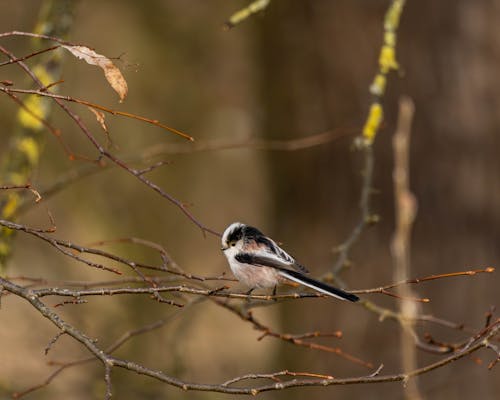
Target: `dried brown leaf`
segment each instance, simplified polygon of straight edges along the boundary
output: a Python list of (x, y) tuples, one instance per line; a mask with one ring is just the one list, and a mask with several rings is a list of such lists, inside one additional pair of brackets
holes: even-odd
[(89, 64), (98, 66), (103, 69), (107, 81), (119, 96), (121, 103), (125, 98), (128, 91), (128, 86), (121, 72), (113, 63), (110, 59), (97, 53), (93, 50), (85, 46), (79, 46), (63, 45), (62, 47), (66, 49), (76, 57), (84, 60)]
[(91, 107), (88, 107), (89, 110), (95, 115), (96, 119), (99, 123), (104, 131), (107, 133), (109, 133), (107, 126), (105, 122), (105, 114), (99, 111), (98, 111)]

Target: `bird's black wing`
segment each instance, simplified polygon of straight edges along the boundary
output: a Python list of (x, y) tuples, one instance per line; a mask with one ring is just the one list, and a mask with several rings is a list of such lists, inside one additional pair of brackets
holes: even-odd
[(249, 264), (257, 266), (261, 266), (270, 267), (278, 269), (285, 269), (291, 265), (282, 261), (278, 258), (273, 256), (268, 256), (261, 254), (263, 253), (258, 254), (244, 253), (240, 253), (235, 256), (235, 259), (241, 263)]
[(288, 279), (313, 289), (317, 291), (342, 300), (348, 300), (354, 302), (358, 301), (359, 297), (353, 294), (334, 287), (305, 275), (298, 271), (288, 269), (289, 265), (275, 257), (270, 257), (260, 254), (240, 253), (235, 256), (236, 260), (242, 263), (249, 264), (256, 266), (260, 266), (269, 267), (277, 269), (282, 276)]

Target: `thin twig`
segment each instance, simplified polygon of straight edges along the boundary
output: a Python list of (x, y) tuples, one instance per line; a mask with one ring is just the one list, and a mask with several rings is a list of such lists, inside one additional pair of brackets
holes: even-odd
[(374, 158), (372, 146), (364, 147), (364, 165), (362, 186), (359, 207), (361, 211), (360, 219), (346, 240), (335, 249), (338, 251), (338, 256), (332, 270), (336, 280), (343, 269), (349, 265), (349, 259), (348, 259), (350, 250), (359, 239), (363, 231), (369, 224), (374, 222), (374, 219), (371, 214), (371, 202), (372, 186), (374, 163)]
[[(61, 98), (50, 96), (57, 104), (76, 124), (98, 152), (99, 156), (98, 161), (104, 157), (110, 160), (111, 162), (125, 170), (158, 194), (172, 203), (202, 231), (202, 234), (210, 233), (219, 237), (221, 236), (220, 233), (206, 226), (197, 219), (188, 209), (186, 205), (166, 192), (160, 187), (145, 177), (137, 170), (128, 166), (125, 162), (115, 156), (103, 147), (99, 143), (87, 127), (79, 116), (70, 110)], [(40, 80), (23, 61), (15, 63), (28, 74), (34, 82), (38, 85), (40, 89), (45, 88)], [(17, 58), (9, 51), (0, 47), (0, 50), (11, 59)]]
[(41, 202), (42, 198), (42, 197), (38, 191), (31, 186), (31, 184), (27, 184), (23, 185), (0, 185), (0, 190), (7, 190), (24, 189), (29, 190), (35, 197), (35, 203)]
[[(383, 375), (336, 379), (313, 378), (307, 379), (295, 379), (275, 384), (267, 384), (259, 386), (237, 387), (229, 387), (222, 384), (206, 384), (187, 382), (167, 375), (162, 372), (150, 369), (131, 361), (115, 358), (100, 349), (93, 340), (71, 325), (66, 322), (57, 314), (40, 301), (37, 295), (31, 290), (20, 287), (7, 280), (0, 278), (0, 284), (6, 290), (26, 300), (39, 312), (59, 328), (78, 341), (90, 351), (96, 359), (100, 360), (107, 372), (106, 365), (125, 369), (138, 374), (148, 376), (170, 385), (189, 390), (207, 391), (234, 394), (251, 394), (255, 395), (261, 392), (273, 390), (280, 390), (291, 387), (341, 385), (404, 381), (410, 378), (427, 373), (466, 356), (482, 348), (488, 347), (488, 340), (497, 334), (500, 328), (500, 320), (496, 321), (471, 339), (471, 344), (441, 360), (410, 372), (392, 375)], [(19, 398), (21, 393), (14, 396)]]
[[(30, 89), (21, 89), (10, 87), (0, 87), (0, 91), (1, 91), (7, 94), (12, 94), (16, 93), (36, 95), (51, 98), (57, 100), (62, 100), (79, 104), (114, 115), (116, 115), (148, 123), (170, 132), (174, 133), (193, 142), (194, 138), (186, 133), (164, 124), (155, 119), (148, 118), (140, 115), (113, 109), (94, 103), (82, 99), (78, 99), (70, 96), (48, 92), (46, 86), (38, 90)], [(20, 63), (19, 59), (17, 62)]]
[[(262, 332), (262, 335), (257, 339), (260, 340), (267, 336), (273, 337), (293, 344), (299, 346), (322, 351), (335, 354), (342, 358), (352, 362), (369, 368), (373, 368), (373, 364), (365, 361), (348, 353), (345, 352), (338, 347), (332, 347), (302, 340), (298, 337), (302, 335), (295, 336), (297, 335), (282, 334), (275, 332), (265, 325), (256, 320), (251, 311), (247, 311), (242, 308), (238, 308), (228, 303), (217, 300), (212, 300), (217, 304), (233, 313), (243, 320), (252, 324), (255, 329)], [(309, 333), (305, 335), (308, 337)]]
[(17, 58), (11, 59), (7, 61), (0, 63), (0, 67), (11, 64), (26, 60), (33, 57), (56, 49), (60, 47), (59, 45), (55, 45), (48, 48), (42, 49), (38, 51), (33, 52), (25, 56)]
[(334, 377), (330, 375), (325, 375), (306, 372), (293, 372), (286, 370), (282, 371), (268, 374), (249, 374), (234, 378), (227, 381), (220, 385), (226, 387), (235, 383), (245, 380), (265, 379), (269, 379), (276, 382), (283, 382), (279, 377), (288, 376), (297, 377), (297, 376), (314, 378), (327, 379), (334, 379)]
[(473, 276), (477, 274), (484, 273), (491, 273), (495, 272), (495, 267), (486, 267), (486, 268), (455, 272), (439, 274), (432, 275), (421, 278), (417, 278), (407, 279), (396, 282), (376, 288), (371, 289), (357, 290), (350, 290), (350, 292), (358, 294), (379, 293), (385, 290), (397, 287), (402, 285), (413, 284), (417, 284), (423, 282), (440, 279), (453, 277), (466, 276)]
[(65, 331), (61, 330), (56, 334), (54, 338), (52, 338), (46, 347), (44, 351), (45, 353), (46, 356), (50, 350), (55, 343), (60, 337), (66, 333)]
[[(342, 136), (353, 133), (344, 128), (340, 128), (301, 138), (282, 140), (266, 140), (257, 138), (237, 139), (232, 138), (221, 140), (199, 141), (191, 143), (173, 143), (156, 145), (134, 154), (123, 157), (127, 163), (142, 162), (151, 158), (159, 156), (183, 154), (192, 154), (200, 152), (213, 151), (219, 151), (235, 149), (250, 149), (268, 151), (298, 151), (322, 145), (332, 141)], [(117, 165), (101, 162), (82, 165), (65, 173), (57, 178), (47, 187), (40, 192), (44, 198), (49, 198), (74, 183), (84, 178), (92, 175), (96, 173), (108, 170)], [(17, 213), (20, 214), (32, 207), (32, 203), (23, 203)], [(139, 174), (143, 174), (150, 171), (151, 166), (138, 170)]]

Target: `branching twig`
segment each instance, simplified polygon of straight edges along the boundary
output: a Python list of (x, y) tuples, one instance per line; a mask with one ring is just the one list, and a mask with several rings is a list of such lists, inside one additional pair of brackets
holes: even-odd
[(376, 221), (376, 219), (372, 216), (370, 207), (371, 203), (372, 186), (374, 162), (373, 150), (371, 146), (364, 147), (365, 166), (364, 164), (363, 179), (359, 206), (361, 211), (361, 216), (359, 221), (356, 225), (347, 239), (335, 249), (339, 252), (338, 257), (333, 267), (333, 273), (336, 278), (334, 279), (338, 280), (337, 276), (342, 270), (344, 268), (349, 265), (349, 253), (352, 247), (358, 240), (361, 234), (367, 225)]
[(41, 230), (28, 227), (25, 225), (14, 223), (13, 222), (0, 219), (0, 225), (13, 230), (23, 231), (39, 238), (45, 241), (54, 247), (62, 253), (76, 260), (86, 264), (91, 267), (108, 271), (121, 275), (120, 271), (114, 268), (108, 267), (102, 264), (90, 261), (80, 257), (67, 249), (75, 250), (81, 253), (89, 253), (102, 256), (108, 258), (121, 262), (133, 268), (137, 272), (136, 266), (132, 263), (121, 258), (98, 250), (86, 248), (69, 242), (53, 238), (45, 234), (46, 230)]
[(60, 337), (66, 333), (64, 330), (61, 330), (52, 338), (46, 347), (44, 351), (45, 353), (46, 356), (50, 350), (55, 343)]
[[(159, 286), (164, 282), (171, 282), (172, 278), (159, 276), (129, 277), (106, 281), (89, 282), (85, 281), (53, 281), (41, 278), (35, 278), (20, 276), (13, 276), (8, 279), (27, 281), (37, 285), (61, 285), (67, 288), (51, 287), (32, 290), (40, 297), (51, 296), (60, 296), (78, 298), (89, 296), (113, 296), (123, 294), (150, 294), (166, 292), (177, 292), (196, 295), (238, 299), (246, 301), (250, 300), (268, 301), (273, 303), (277, 300), (286, 300), (325, 297), (325, 295), (318, 293), (303, 293), (295, 292), (277, 295), (266, 295), (239, 293), (224, 291), (227, 287), (222, 287), (215, 290), (208, 288), (201, 289), (184, 285), (170, 286)], [(424, 282), (429, 278), (436, 279), (454, 276), (471, 276), (480, 272), (489, 273), (494, 272), (493, 267), (482, 270), (474, 270), (472, 274), (468, 271), (444, 274), (398, 282), (375, 288), (350, 291), (353, 293), (360, 294), (383, 293), (385, 289), (409, 283)], [(452, 323), (430, 316), (419, 316), (417, 320), (432, 322), (455, 329), (464, 330), (463, 324)], [(194, 276), (181, 271), (177, 272), (183, 277), (201, 282), (219, 280), (235, 281), (234, 279), (225, 277), (224, 275), (211, 277)], [(153, 283), (153, 287), (130, 288), (132, 287), (108, 288), (102, 286), (120, 285), (125, 283)], [(71, 289), (66, 287), (82, 287), (84, 289)], [(117, 256), (106, 253), (110, 258)], [(142, 263), (134, 265), (143, 267)], [(386, 317), (391, 317), (388, 311)], [(363, 300), (362, 304), (369, 304)], [(382, 311), (372, 310), (378, 313)]]
[(381, 103), (386, 90), (387, 75), (392, 70), (396, 70), (399, 68), (396, 58), (396, 52), (395, 48), (397, 39), (397, 31), (401, 14), (406, 0), (392, 0), (384, 18), (384, 41), (380, 50), (379, 61), (379, 67), (372, 84), (370, 88), (370, 92), (374, 97), (361, 135), (356, 139), (355, 144), (358, 148), (362, 148), (364, 152), (365, 163), (364, 168), (364, 177), (362, 185), (360, 202), (361, 214), (361, 218), (347, 239), (338, 247), (339, 255), (332, 271), (335, 278), (348, 263), (348, 255), (351, 248), (358, 239), (366, 226), (370, 223), (376, 222), (378, 218), (371, 216), (370, 205), (370, 197), (372, 189), (372, 184), (374, 157), (372, 148), (374, 140), (383, 120), (383, 109)]
[[(143, 162), (154, 157), (160, 156), (184, 154), (194, 154), (200, 152), (217, 151), (237, 149), (250, 149), (268, 151), (298, 151), (322, 145), (332, 141), (344, 135), (351, 134), (350, 130), (341, 128), (301, 138), (282, 140), (267, 140), (258, 138), (236, 139), (233, 138), (221, 140), (199, 141), (191, 143), (173, 143), (156, 145), (145, 149), (135, 154), (123, 157), (127, 163)], [(57, 178), (47, 187), (40, 191), (41, 195), (45, 198), (49, 198), (74, 183), (84, 178), (100, 172), (108, 170), (112, 167), (116, 167), (115, 164), (101, 162), (82, 165), (65, 173)], [(32, 203), (23, 203), (17, 212), (20, 214), (32, 207)], [(139, 170), (139, 173), (143, 174), (151, 169), (151, 166)], [(153, 164), (152, 168), (156, 168), (157, 164)]]
[[(166, 192), (160, 187), (148, 179), (138, 170), (128, 166), (124, 161), (115, 156), (103, 147), (92, 134), (80, 117), (68, 108), (63, 99), (56, 96), (50, 96), (56, 103), (76, 124), (99, 153), (98, 161), (103, 157), (108, 159), (113, 163), (126, 171), (158, 194), (172, 203), (199, 228), (200, 228), (203, 234), (210, 233), (220, 237), (220, 234), (206, 226), (197, 219), (194, 216), (187, 208), (186, 204), (178, 200)], [(26, 73), (30, 76), (33, 81), (38, 85), (39, 89), (45, 88), (40, 80), (28, 66), (22, 60), (15, 63)], [(0, 50), (12, 60), (17, 58), (9, 51), (0, 47)], [(45, 95), (48, 93), (38, 90)], [(18, 34), (19, 32), (11, 33), (9, 34)]]
[(269, 374), (249, 374), (234, 378), (223, 383), (220, 385), (226, 387), (235, 383), (240, 382), (244, 380), (267, 379), (277, 382), (283, 382), (279, 377), (287, 376), (296, 377), (298, 376), (303, 377), (315, 378), (326, 379), (334, 379), (334, 377), (329, 375), (324, 375), (305, 372), (293, 372), (286, 370), (282, 371)]
[(13, 59), (0, 63), (0, 67), (11, 64), (16, 63), (20, 61), (24, 61), (35, 56), (54, 50), (60, 47), (59, 45), (55, 45), (48, 48), (42, 49), (38, 51), (33, 52), (25, 56)]
[(39, 192), (35, 189), (29, 184), (24, 184), (26, 185), (2, 185), (0, 186), (0, 190), (6, 190), (21, 189), (25, 189), (30, 191), (35, 197), (35, 203), (41, 202), (42, 198), (42, 197)]
[[(343, 136), (351, 134), (356, 130), (344, 128), (339, 128), (299, 138), (287, 139), (282, 140), (276, 139), (265, 139), (250, 137), (241, 139), (235, 138), (201, 141), (197, 141), (193, 143), (178, 143), (158, 144), (145, 149), (141, 152), (140, 159), (147, 159), (153, 157), (167, 155), (187, 154), (203, 152), (242, 149), (248, 149), (268, 151), (295, 151), (302, 150), (326, 144)], [(131, 156), (126, 159), (137, 160), (136, 156)]]
[[(29, 94), (47, 97), (54, 99), (67, 101), (87, 106), (88, 107), (114, 115), (116, 115), (148, 123), (170, 132), (174, 133), (191, 141), (194, 141), (194, 138), (187, 134), (174, 128), (161, 123), (157, 120), (131, 113), (113, 109), (94, 103), (82, 99), (78, 99), (70, 96), (48, 92), (46, 86), (38, 90), (28, 89), (21, 89), (10, 87), (0, 87), (0, 91), (10, 95), (15, 93), (24, 94)], [(18, 58), (16, 62), (21, 63)]]
[(256, 330), (263, 332), (263, 334), (257, 339), (260, 340), (267, 336), (270, 336), (293, 344), (299, 346), (322, 351), (335, 354), (349, 361), (369, 368), (373, 368), (372, 364), (345, 352), (339, 348), (322, 345), (302, 340), (301, 337), (314, 337), (309, 333), (302, 335), (296, 335), (282, 334), (275, 332), (265, 325), (256, 320), (251, 311), (247, 311), (243, 308), (239, 307), (239, 308), (225, 302), (214, 300), (215, 303), (224, 308), (229, 310), (243, 320), (251, 323)]
[(371, 289), (357, 290), (350, 290), (350, 292), (358, 294), (379, 293), (385, 290), (397, 287), (402, 285), (413, 284), (417, 284), (423, 282), (440, 279), (453, 277), (466, 276), (473, 276), (477, 274), (484, 273), (491, 273), (495, 272), (495, 268), (491, 267), (485, 267), (487, 268), (455, 272), (439, 274), (432, 275), (421, 278), (416, 278), (408, 279)]
[[(167, 375), (160, 371), (153, 370), (131, 361), (115, 358), (100, 349), (93, 340), (84, 335), (81, 331), (66, 322), (58, 315), (41, 302), (31, 290), (20, 287), (0, 277), (0, 284), (8, 291), (26, 300), (39, 312), (59, 328), (78, 341), (92, 353), (95, 358), (102, 362), (105, 372), (105, 378), (107, 383), (106, 394), (110, 396), (110, 372), (112, 367), (122, 368), (138, 374), (148, 376), (170, 385), (187, 390), (207, 391), (234, 394), (257, 394), (265, 391), (280, 390), (291, 387), (318, 386), (358, 384), (404, 381), (410, 378), (427, 373), (473, 353), (482, 348), (488, 347), (488, 340), (499, 332), (500, 326), (500, 321), (496, 321), (483, 331), (481, 336), (474, 337), (472, 343), (463, 350), (457, 352), (434, 363), (403, 374), (368, 376), (349, 378), (312, 378), (296, 379), (257, 386), (234, 387), (227, 384), (231, 379), (221, 384), (206, 384), (187, 382)], [(242, 379), (232, 378), (234, 382)]]

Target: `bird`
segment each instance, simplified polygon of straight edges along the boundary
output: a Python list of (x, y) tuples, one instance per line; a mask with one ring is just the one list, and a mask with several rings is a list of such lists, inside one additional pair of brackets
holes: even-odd
[(255, 289), (274, 288), (274, 294), (277, 284), (290, 280), (313, 289), (318, 292), (343, 300), (354, 302), (358, 301), (359, 297), (353, 294), (332, 286), (308, 276), (308, 270), (267, 236), (256, 228), (240, 222), (234, 222), (225, 229), (221, 241), (221, 249), (226, 257), (233, 273), (239, 281), (250, 288), (248, 295)]

